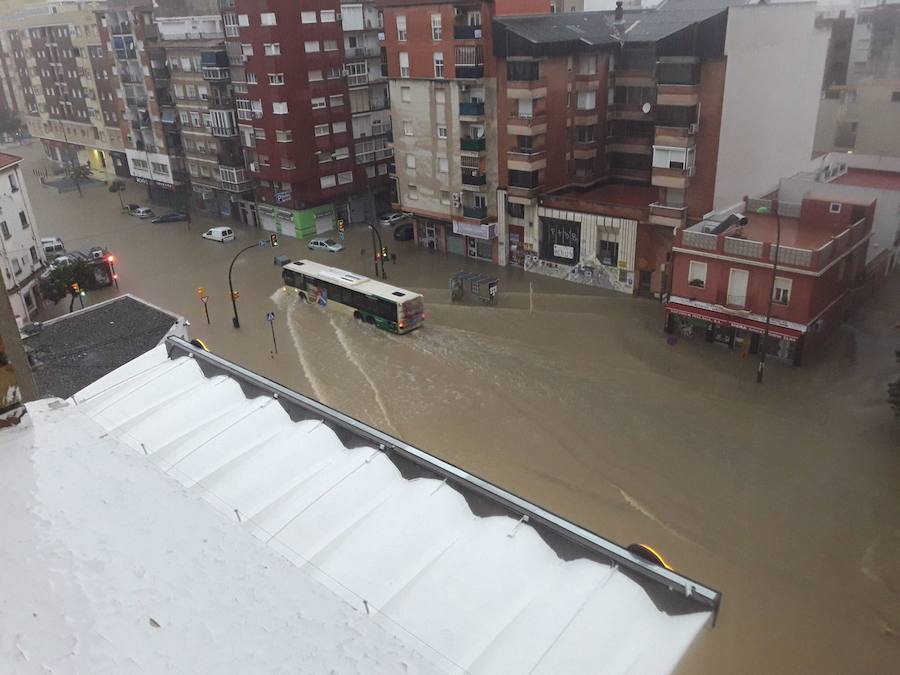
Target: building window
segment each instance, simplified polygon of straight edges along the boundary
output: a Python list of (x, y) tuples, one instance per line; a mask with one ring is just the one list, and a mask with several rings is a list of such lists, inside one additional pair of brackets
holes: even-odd
[(8, 176), (11, 192), (13, 193), (18, 192), (19, 188), (19, 184), (17, 176), (13, 173)]
[(598, 245), (597, 257), (601, 264), (608, 266), (617, 266), (618, 262), (618, 243), (616, 242), (604, 240), (599, 240)]
[(323, 40), (323, 51), (328, 52), (333, 51), (337, 51), (338, 48), (336, 40)]
[(730, 268), (727, 298), (726, 304), (730, 306), (742, 308), (746, 305), (749, 271), (735, 268)]
[(325, 176), (320, 176), (320, 185), (322, 189), (326, 189), (334, 187), (336, 184), (336, 179), (334, 175), (329, 175)]
[(301, 11), (301, 23), (306, 24), (312, 24), (317, 22), (317, 15), (315, 11)]
[(434, 70), (434, 77), (442, 79), (444, 76), (444, 57), (442, 52), (436, 52), (433, 54)]
[(329, 106), (333, 108), (336, 107), (340, 107), (344, 105), (343, 94), (337, 94), (329, 96)]
[(694, 166), (694, 148), (684, 148), (660, 146), (653, 146), (653, 157), (652, 166), (655, 168), (678, 169), (688, 169)]
[(437, 127), (437, 139), (447, 139), (447, 126), (443, 124), (439, 124)]
[(181, 123), (186, 126), (190, 126), (190, 117), (188, 112), (180, 112), (179, 116), (180, 118)]
[(402, 78), (410, 78), (409, 56), (408, 52), (399, 52), (400, 76)]
[(449, 204), (450, 202), (450, 193), (449, 191), (441, 190), (440, 193), (440, 200), (442, 204)]
[(292, 170), (296, 168), (296, 165), (294, 160), (286, 158), (281, 158), (281, 168), (287, 170)]
[(323, 74), (321, 70), (308, 70), (308, 79), (310, 82), (323, 81)]
[(396, 17), (397, 39), (399, 42), (403, 42), (407, 41), (407, 30), (406, 19), (405, 15), (399, 15)]
[(268, 155), (260, 154), (259, 153), (258, 158), (260, 166), (269, 166), (270, 164), (270, 160)]
[(260, 13), (260, 22), (262, 26), (273, 26), (277, 25), (277, 22), (275, 13)]
[(322, 23), (336, 22), (336, 12), (333, 10), (323, 10), (320, 13)]
[(293, 141), (292, 134), (292, 130), (275, 130), (276, 142), (283, 143), (289, 143)]
[(311, 98), (311, 106), (313, 110), (322, 109), (326, 108), (326, 98), (322, 97)]
[(249, 16), (246, 14), (239, 14), (237, 17), (238, 22), (238, 26), (245, 27), (249, 27)]
[(688, 284), (693, 287), (702, 288), (706, 288), (707, 268), (707, 264), (702, 262), (694, 261), (690, 261), (688, 276)]
[(414, 173), (416, 168), (416, 157), (411, 154), (407, 154), (405, 163), (407, 169), (407, 173)]
[(343, 160), (349, 158), (349, 147), (344, 147), (335, 149), (332, 154), (332, 158), (336, 160)]
[(411, 88), (407, 86), (401, 86), (401, 102), (411, 102)]
[(201, 125), (200, 119), (200, 114), (197, 112), (191, 112), (190, 114), (191, 122), (191, 126), (198, 127)]
[(577, 96), (577, 109), (582, 110), (592, 110), (596, 109), (596, 91), (588, 91), (586, 92), (579, 92)]
[(345, 133), (347, 130), (347, 126), (345, 121), (341, 121), (332, 123), (332, 130), (334, 134), (341, 133)]
[(0, 221), (0, 231), (5, 239), (11, 238), (11, 234), (8, 228), (6, 221)]
[(315, 136), (324, 136), (330, 133), (330, 124), (319, 124), (314, 126), (314, 130)]
[(403, 135), (408, 136), (413, 136), (413, 131), (412, 122), (409, 120), (402, 120)]
[(247, 84), (252, 84), (254, 85), (258, 83), (256, 74), (251, 72), (247, 72), (245, 76), (245, 77)]
[(837, 214), (841, 213), (842, 206), (841, 203), (835, 202), (831, 202), (829, 205), (829, 212), (833, 214)]
[(775, 280), (773, 292), (773, 302), (788, 306), (792, 287), (792, 281), (790, 278), (776, 277)]
[(524, 204), (516, 203), (507, 203), (507, 214), (509, 217), (521, 219), (525, 217), (525, 208)]
[(449, 163), (448, 158), (438, 158), (437, 163), (439, 173), (449, 173)]
[(304, 51), (307, 53), (315, 53), (320, 51), (320, 45), (319, 41), (306, 41), (304, 44)]
[(252, 56), (254, 53), (252, 44), (248, 43), (241, 43), (241, 51), (242, 55), (247, 56)]
[(346, 172), (342, 172), (337, 175), (338, 183), (341, 184), (348, 184), (353, 182), (353, 175), (351, 170)]
[(288, 114), (288, 102), (272, 102), (273, 110), (273, 114)]
[(29, 250), (32, 261), (32, 263), (37, 263), (40, 261), (39, 260), (36, 248), (33, 245)]
[(441, 14), (432, 14), (431, 17), (432, 39), (437, 41), (442, 39), (442, 33)]
[(277, 86), (281, 86), (285, 84), (284, 73), (268, 73), (268, 81), (270, 85)]
[(269, 56), (277, 55), (281, 55), (280, 48), (280, 43), (265, 43), (264, 48), (265, 54)]
[(263, 128), (258, 128), (254, 127), (254, 136), (256, 140), (266, 140), (266, 130)]

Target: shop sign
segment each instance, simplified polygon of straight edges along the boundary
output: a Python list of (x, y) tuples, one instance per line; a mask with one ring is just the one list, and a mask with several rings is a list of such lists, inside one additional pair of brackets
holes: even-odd
[(553, 255), (556, 257), (570, 259), (574, 259), (575, 255), (574, 251), (574, 247), (557, 244), (553, 244)]
[(274, 199), (276, 203), (285, 203), (291, 199), (291, 192), (284, 191), (282, 192), (275, 192)]
[[(725, 326), (758, 334), (764, 334), (764, 329), (759, 327), (735, 321), (731, 321), (721, 317), (697, 313), (679, 308), (668, 307), (673, 313), (704, 321), (721, 326)], [(792, 341), (796, 341), (797, 337), (781, 333), (776, 327), (770, 325), (769, 334)]]
[(139, 176), (135, 176), (135, 181), (139, 183), (150, 185), (150, 186), (162, 188), (170, 191), (174, 190), (174, 186), (171, 184), (165, 183), (151, 179), (144, 178)]
[(453, 221), (453, 231), (455, 234), (488, 240), (493, 239), (496, 235), (495, 229), (496, 223), (479, 224), (469, 223), (461, 221)]

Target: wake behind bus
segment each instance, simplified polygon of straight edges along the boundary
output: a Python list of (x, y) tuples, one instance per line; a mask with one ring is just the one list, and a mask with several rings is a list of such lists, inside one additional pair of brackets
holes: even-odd
[(425, 317), (423, 299), (419, 294), (347, 271), (306, 260), (300, 260), (285, 264), (281, 273), (286, 287), (296, 288), (300, 297), (307, 302), (335, 309), (351, 315), (356, 319), (376, 326), (382, 329), (401, 334), (407, 333), (423, 325)]

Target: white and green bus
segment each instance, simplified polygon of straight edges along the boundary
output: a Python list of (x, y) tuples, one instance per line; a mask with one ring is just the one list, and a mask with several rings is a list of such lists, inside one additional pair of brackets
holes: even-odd
[(320, 264), (309, 260), (300, 260), (283, 265), (282, 277), (286, 286), (298, 289), (299, 296), (307, 302), (344, 311), (359, 320), (375, 325), (380, 328), (401, 334), (409, 332), (423, 325), (425, 317), (423, 299), (419, 294), (350, 272)]

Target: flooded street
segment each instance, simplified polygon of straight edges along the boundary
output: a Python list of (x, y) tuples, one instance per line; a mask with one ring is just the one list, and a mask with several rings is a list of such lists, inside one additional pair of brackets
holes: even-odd
[[(191, 336), (204, 338), (212, 351), (381, 428), (623, 544), (643, 541), (664, 552), (676, 569), (721, 591), (725, 598), (716, 628), (703, 632), (680, 666), (681, 673), (897, 673), (900, 662), (900, 430), (886, 403), (886, 387), (900, 340), (900, 287), (897, 276), (835, 335), (827, 356), (796, 369), (770, 362), (764, 386), (755, 384), (755, 363), (703, 341), (667, 343), (659, 304), (450, 256), (434, 255), (382, 234), (399, 262), (387, 266), (388, 282), (423, 293), (428, 314), (425, 328), (404, 336), (392, 335), (335, 313), (299, 303), (295, 294), (283, 291), (270, 248), (249, 250), (233, 268), (242, 329), (232, 328), (226, 268), (236, 252), (265, 234), (236, 228), (239, 240), (224, 245), (199, 238), (212, 220), (156, 225), (121, 214), (118, 197), (101, 185), (84, 188), (84, 197), (41, 187), (30, 169), (43, 165), (36, 145), (6, 149), (28, 158), (29, 191), (42, 236), (60, 236), (70, 251), (102, 244), (116, 255), (121, 289), (188, 318)], [(307, 252), (305, 243), (282, 236), (278, 254), (309, 258), (372, 276), (370, 234), (359, 226), (349, 228), (346, 251), (336, 254)], [(500, 306), (487, 307), (449, 303), (448, 276), (461, 268), (500, 276)], [(143, 188), (129, 182), (125, 200), (147, 204)], [(203, 286), (209, 296), (209, 327), (196, 288)], [(90, 304), (114, 296), (114, 288), (89, 293)], [(274, 310), (277, 354), (264, 316)], [(48, 308), (44, 318), (67, 311), (66, 301)]]

